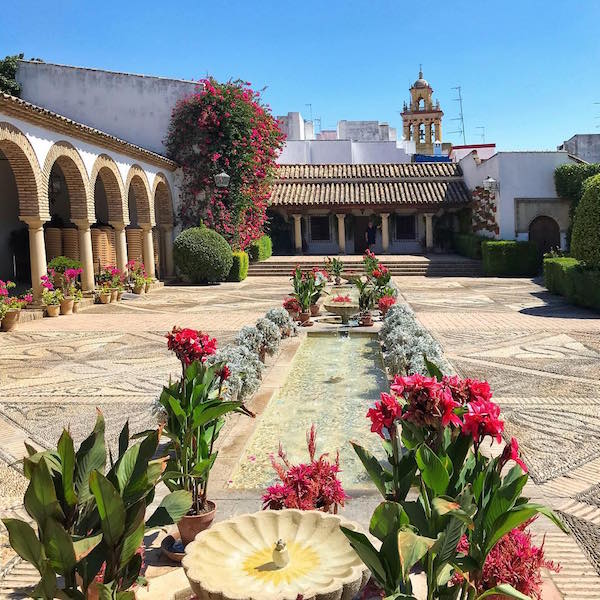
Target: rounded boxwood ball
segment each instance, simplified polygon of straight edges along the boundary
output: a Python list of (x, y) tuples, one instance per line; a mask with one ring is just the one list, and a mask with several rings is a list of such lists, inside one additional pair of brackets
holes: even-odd
[(184, 230), (175, 239), (173, 249), (174, 260), (179, 271), (194, 283), (204, 283), (225, 281), (231, 269), (233, 260), (231, 248), (225, 238), (215, 231), (203, 226)]

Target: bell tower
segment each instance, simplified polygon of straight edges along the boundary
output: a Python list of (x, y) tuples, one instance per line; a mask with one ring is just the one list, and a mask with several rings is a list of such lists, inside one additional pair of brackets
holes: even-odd
[(403, 132), (405, 140), (415, 141), (417, 153), (433, 155), (434, 151), (434, 143), (442, 140), (442, 120), (443, 114), (438, 101), (433, 101), (433, 89), (424, 77), (420, 65), (419, 76), (410, 89), (410, 105), (404, 104), (401, 115), (403, 120)]

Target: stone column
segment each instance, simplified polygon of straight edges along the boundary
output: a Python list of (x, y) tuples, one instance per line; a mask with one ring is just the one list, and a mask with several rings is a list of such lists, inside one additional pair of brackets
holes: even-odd
[(128, 260), (125, 224), (112, 221), (108, 223), (114, 228), (115, 234), (116, 258), (116, 265), (121, 271), (125, 271)]
[(143, 231), (142, 235), (143, 237), (143, 245), (142, 243), (144, 265), (147, 276), (150, 277), (155, 278), (155, 272), (154, 251), (152, 229), (152, 224), (139, 224)]
[(442, 141), (442, 126), (441, 119), (436, 119), (435, 124), (436, 137), (437, 141), (443, 142)]
[(74, 222), (78, 228), (79, 238), (79, 245), (80, 259), (83, 271), (81, 277), (82, 292), (88, 295), (94, 292), (95, 286), (94, 269), (92, 243), (90, 224), (88, 220), (76, 220)]
[(389, 213), (382, 213), (380, 214), (382, 221), (382, 247), (383, 253), (388, 253), (389, 251), (390, 238), (389, 237)]
[(44, 222), (36, 217), (20, 217), (28, 226), (31, 278), (35, 305), (41, 305), (41, 299), (43, 288), (41, 285), (41, 277), (47, 274), (47, 267), (44, 234), (43, 226)]
[(431, 128), (431, 121), (426, 121), (425, 126), (425, 133), (426, 143), (429, 145), (433, 144), (432, 143)]
[(161, 237), (163, 242), (162, 247), (164, 254), (165, 276), (170, 277), (174, 275), (173, 245), (173, 225), (160, 225)]
[(296, 253), (302, 253), (302, 228), (301, 224), (302, 216), (299, 214), (295, 214), (291, 216), (293, 216), (294, 220), (294, 235), (295, 249)]
[(433, 214), (429, 213), (425, 214), (426, 236), (425, 235), (426, 243), (426, 249), (430, 251), (433, 247)]
[(346, 237), (345, 230), (345, 214), (336, 214), (338, 222), (338, 238), (339, 254), (345, 254), (345, 241)]

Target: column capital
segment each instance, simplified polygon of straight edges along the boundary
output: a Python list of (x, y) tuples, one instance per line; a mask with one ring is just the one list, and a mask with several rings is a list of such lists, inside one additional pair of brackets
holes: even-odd
[(37, 216), (19, 216), (19, 220), (20, 220), (26, 223), (30, 229), (38, 229), (42, 227), (48, 221)]
[(296, 220), (298, 220), (302, 218), (302, 214), (299, 214), (295, 213), (297, 214), (292, 214), (292, 217)]
[(119, 231), (125, 229), (126, 225), (124, 222), (112, 221), (108, 221), (109, 225), (113, 227), (115, 230)]
[(148, 231), (152, 230), (153, 226), (151, 223), (138, 223), (138, 226), (144, 231)]
[(379, 215), (383, 218), (389, 218), (390, 214), (391, 213), (379, 213)]
[(164, 231), (171, 231), (174, 229), (174, 225), (172, 224), (170, 224), (166, 223), (168, 224), (159, 224), (159, 228)]
[(346, 216), (346, 213), (336, 213), (336, 217), (340, 220), (344, 220)]
[(72, 220), (72, 222), (76, 225), (78, 229), (89, 229), (91, 225), (91, 222), (85, 219), (78, 219), (76, 220)]

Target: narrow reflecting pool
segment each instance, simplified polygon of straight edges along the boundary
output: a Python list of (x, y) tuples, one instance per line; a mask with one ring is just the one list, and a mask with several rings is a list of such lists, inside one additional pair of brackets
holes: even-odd
[(352, 332), (348, 335), (310, 333), (297, 352), (285, 383), (274, 396), (262, 416), (232, 477), (232, 487), (252, 489), (265, 487), (276, 480), (269, 459), (269, 454), (276, 454), (280, 440), (292, 463), (308, 461), (305, 434), (313, 422), (317, 428), (317, 454), (327, 452), (334, 460), (336, 449), (340, 451), (341, 480), (347, 489), (371, 487), (368, 477), (348, 441), (356, 440), (376, 454), (383, 455), (378, 436), (370, 432), (370, 423), (365, 415), (371, 405), (388, 386), (376, 336)]

